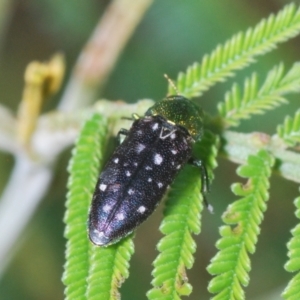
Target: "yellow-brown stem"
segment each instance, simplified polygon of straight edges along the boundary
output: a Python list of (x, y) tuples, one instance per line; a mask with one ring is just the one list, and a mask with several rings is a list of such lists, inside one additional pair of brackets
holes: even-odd
[(61, 84), (64, 72), (64, 60), (62, 54), (56, 54), (49, 62), (41, 63), (36, 61), (29, 63), (25, 71), (25, 83), (22, 98), (18, 112), (18, 126), (17, 130), (20, 143), (25, 146), (29, 146), (30, 139), (35, 129), (36, 125), (41, 109), (43, 103), (47, 97), (57, 92)]

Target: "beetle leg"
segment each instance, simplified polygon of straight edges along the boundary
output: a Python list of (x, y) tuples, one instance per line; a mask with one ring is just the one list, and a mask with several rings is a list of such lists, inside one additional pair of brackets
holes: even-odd
[(118, 133), (117, 136), (118, 143), (121, 144), (121, 135), (127, 136), (129, 132), (127, 129), (121, 128)]
[[(129, 131), (129, 130), (122, 128), (121, 128), (118, 133), (117, 136), (118, 143), (121, 144), (121, 135), (123, 135), (127, 136)], [(121, 119), (126, 120), (134, 121), (140, 119), (140, 117), (135, 113), (133, 113), (131, 117), (121, 117)]]
[(187, 162), (199, 168), (201, 173), (202, 187), (201, 192), (206, 194), (207, 193), (210, 191), (209, 186), (209, 180), (207, 170), (205, 165), (203, 161), (201, 160), (199, 160), (192, 158)]
[(201, 173), (201, 179), (202, 183), (201, 188), (201, 192), (203, 196), (204, 200), (204, 202), (206, 206), (210, 212), (213, 212), (213, 207), (209, 204), (207, 200), (206, 195), (210, 190), (209, 185), (209, 179), (207, 170), (205, 165), (203, 161), (192, 158), (190, 158), (188, 162), (188, 163), (193, 165), (199, 168)]

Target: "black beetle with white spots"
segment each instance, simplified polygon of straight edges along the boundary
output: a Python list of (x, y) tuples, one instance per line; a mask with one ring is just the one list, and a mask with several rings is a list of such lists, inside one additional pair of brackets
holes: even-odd
[[(132, 232), (136, 227), (151, 215), (165, 194), (167, 189), (178, 173), (188, 161), (201, 168), (202, 177), (207, 182), (206, 170), (201, 161), (192, 160), (192, 147), (194, 140), (186, 127), (177, 124), (161, 115), (147, 115), (139, 118), (135, 115), (135, 119), (129, 131), (123, 129), (119, 132), (126, 136), (123, 142), (118, 146), (102, 171), (95, 188), (89, 215), (89, 237), (94, 244), (100, 246), (107, 246), (115, 243)], [(190, 101), (180, 96), (172, 96), (165, 99), (172, 102), (172, 100)]]

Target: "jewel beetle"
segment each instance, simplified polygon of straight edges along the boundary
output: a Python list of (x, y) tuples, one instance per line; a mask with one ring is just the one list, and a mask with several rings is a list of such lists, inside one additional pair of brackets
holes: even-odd
[(115, 243), (129, 234), (152, 214), (176, 176), (186, 163), (191, 163), (200, 169), (203, 182), (202, 192), (206, 192), (208, 185), (208, 178), (205, 166), (201, 160), (197, 160), (192, 157), (192, 145), (201, 139), (203, 134), (203, 112), (201, 108), (191, 101), (180, 95), (169, 96), (158, 102), (148, 109), (142, 118), (133, 113), (133, 124), (129, 130), (121, 129), (118, 135), (125, 135), (124, 141), (117, 147), (101, 173), (95, 188), (89, 213), (88, 230), (91, 242), (99, 246), (107, 246)]

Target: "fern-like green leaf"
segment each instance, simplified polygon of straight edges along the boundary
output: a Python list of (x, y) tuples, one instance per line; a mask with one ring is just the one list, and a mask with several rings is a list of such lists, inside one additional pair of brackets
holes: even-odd
[[(300, 10), (293, 4), (288, 5), (276, 15), (272, 15), (258, 23), (254, 28), (250, 28), (244, 33), (239, 33), (235, 35), (223, 45), (219, 45), (210, 55), (205, 55), (200, 64), (196, 63), (187, 69), (186, 73), (180, 73), (177, 78), (176, 85), (179, 93), (189, 98), (195, 97), (200, 95), (217, 82), (223, 81), (227, 78), (234, 75), (234, 71), (242, 68), (255, 61), (256, 57), (272, 50), (276, 48), (277, 44), (285, 41), (297, 35), (300, 31)], [(169, 84), (169, 93), (172, 94), (174, 93), (173, 87)]]
[[(283, 293), (282, 297), (287, 300), (296, 300), (300, 299), (300, 242), (300, 224), (298, 224), (292, 231), (293, 238), (289, 241), (288, 245), (289, 253), (288, 251), (289, 260), (285, 265), (285, 269), (290, 272), (299, 271), (292, 279)], [(300, 219), (300, 197), (295, 199), (294, 203), (297, 209), (296, 214), (297, 218)]]
[(134, 246), (131, 237), (127, 237), (118, 243), (105, 248), (101, 248), (91, 245), (90, 254), (90, 266), (91, 264), (88, 280), (87, 299), (92, 300), (115, 300), (120, 299), (118, 289), (124, 281), (129, 275), (128, 268), (129, 270), (129, 261), (134, 250)]
[(179, 300), (181, 295), (189, 295), (192, 289), (191, 285), (187, 282), (186, 268), (191, 268), (194, 261), (193, 254), (196, 249), (196, 245), (192, 237), (192, 233), (196, 234), (200, 234), (200, 213), (202, 209), (202, 205), (200, 199), (200, 180), (199, 171), (195, 168), (187, 165), (180, 173), (176, 179), (169, 193), (164, 214), (165, 216), (160, 228), (161, 232), (165, 235), (158, 244), (158, 250), (161, 252), (154, 262), (154, 269), (153, 273), (154, 278), (152, 282), (153, 288), (147, 293), (148, 299)]
[(258, 235), (260, 231), (259, 226), (263, 217), (263, 213), (266, 209), (266, 202), (268, 199), (269, 177), (271, 173), (271, 168), (274, 163), (273, 157), (265, 150), (261, 150), (255, 155), (249, 157), (246, 165), (243, 166), (238, 169), (238, 174), (243, 177), (248, 178), (247, 184), (234, 184), (232, 188), (234, 194), (243, 197), (230, 205), (223, 216), (223, 221), (227, 224), (231, 225), (236, 224), (234, 228), (228, 225), (221, 227), (220, 232), (222, 237), (217, 243), (217, 248), (220, 250), (212, 260), (208, 268), (209, 273), (217, 276), (212, 279), (209, 285), (209, 292), (218, 294), (212, 299), (237, 300), (246, 299), (241, 285), (247, 286), (249, 282), (250, 261), (247, 253), (254, 253)]
[[(224, 120), (224, 123), (228, 126), (237, 126), (240, 120), (249, 118), (253, 114), (262, 114), (265, 110), (269, 110), (279, 106), (280, 104), (287, 103), (287, 100), (281, 96), (293, 92), (300, 92), (300, 63), (296, 63), (284, 77), (284, 69), (283, 64), (274, 67), (268, 74), (263, 84), (260, 89), (258, 89), (259, 81), (255, 72), (251, 77), (246, 79), (244, 83), (244, 87), (243, 91), (237, 84), (234, 84), (230, 92), (227, 92), (225, 96), (225, 101), (218, 104), (219, 113)], [(298, 126), (300, 125), (300, 117), (299, 119)]]
[(296, 115), (292, 118), (289, 116), (285, 117), (284, 124), (277, 127), (277, 133), (279, 137), (283, 139), (286, 144), (291, 147), (295, 146), (296, 144), (300, 143), (300, 110), (299, 110), (294, 114)]
[(72, 157), (68, 168), (70, 175), (68, 182), (68, 192), (66, 205), (67, 209), (65, 214), (64, 221), (66, 223), (65, 236), (67, 238), (66, 261), (63, 279), (65, 286), (65, 299), (75, 300), (78, 299), (86, 299), (85, 295), (86, 291), (86, 279), (88, 275), (89, 265), (89, 260), (88, 255), (90, 242), (87, 237), (87, 229), (86, 225), (88, 210), (99, 168), (99, 163), (101, 156), (100, 150), (102, 145), (105, 144), (105, 138), (107, 130), (107, 125), (104, 119), (96, 113), (91, 119), (86, 122), (77, 140), (75, 149), (73, 150)]
[[(153, 274), (154, 278), (152, 282), (154, 288), (147, 293), (149, 299), (180, 299), (180, 296), (189, 295), (192, 290), (192, 286), (188, 283), (185, 269), (192, 267), (194, 259), (193, 256), (196, 246), (191, 234), (196, 234), (200, 233), (200, 213), (202, 209), (202, 205), (199, 198), (200, 192), (199, 181), (200, 171), (193, 167), (187, 166), (179, 175), (173, 184), (166, 203), (166, 208), (164, 212), (165, 217), (160, 228), (165, 237), (159, 243), (158, 248), (161, 253), (154, 262), (154, 269)], [(218, 138), (209, 131), (205, 130), (202, 140), (196, 144), (193, 150), (195, 157), (204, 161), (205, 165), (210, 171), (217, 166), (216, 158), (217, 154)]]

